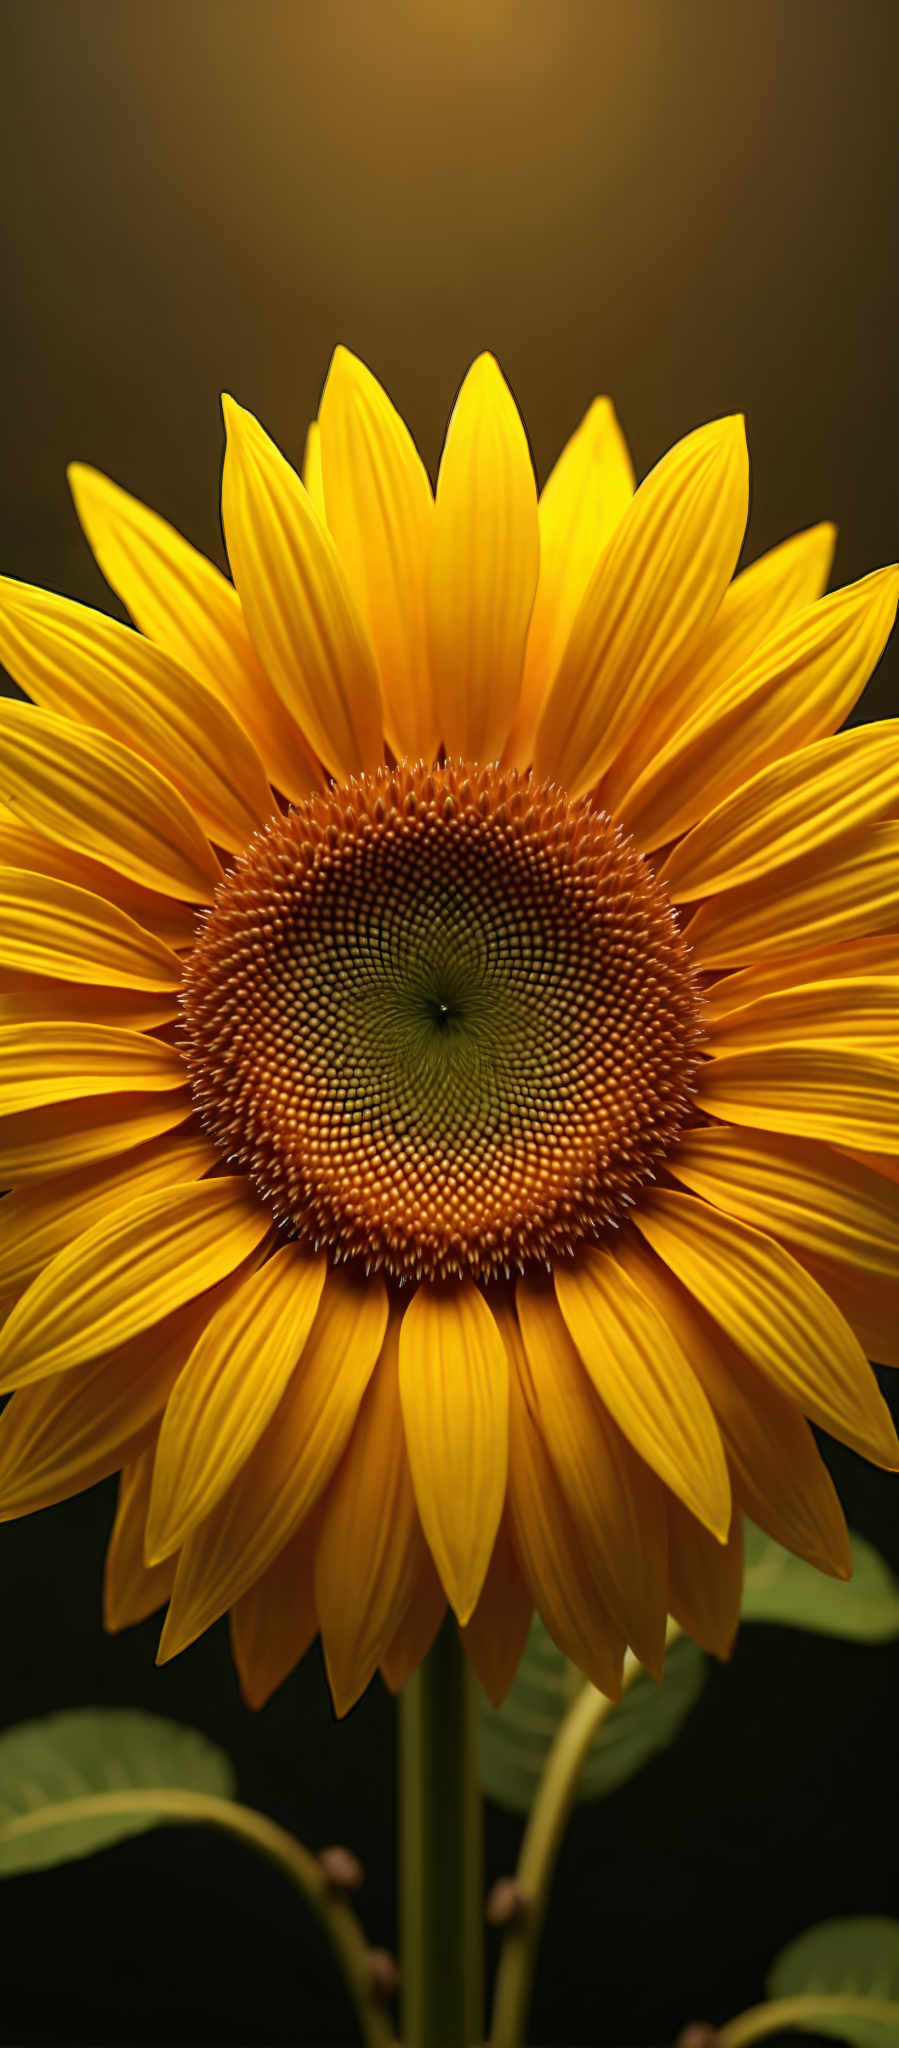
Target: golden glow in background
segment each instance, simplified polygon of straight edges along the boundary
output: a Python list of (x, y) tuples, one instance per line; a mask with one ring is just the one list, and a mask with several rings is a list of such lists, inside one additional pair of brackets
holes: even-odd
[[(836, 580), (855, 578), (898, 552), (894, 100), (899, 11), (880, 0), (531, 0), (322, 0), (11, 0), (0, 27), (5, 78), (5, 326), (0, 348), (6, 433), (0, 552), (4, 571), (100, 604), (109, 602), (67, 507), (65, 461), (92, 461), (162, 511), (221, 562), (217, 500), (222, 434), (217, 392), (230, 387), (296, 459), (336, 340), (363, 354), (407, 417), (433, 471), (454, 389), (475, 352), (493, 347), (524, 411), (540, 478), (596, 391), (613, 395), (642, 473), (673, 440), (707, 417), (745, 408), (755, 473), (750, 553), (823, 516), (840, 524)], [(889, 657), (865, 705), (866, 716), (892, 709)]]

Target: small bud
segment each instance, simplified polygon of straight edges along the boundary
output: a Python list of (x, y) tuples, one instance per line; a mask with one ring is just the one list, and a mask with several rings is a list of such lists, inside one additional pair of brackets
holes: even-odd
[(385, 1948), (371, 1947), (367, 1952), (367, 1965), (371, 1983), (376, 1992), (385, 2000), (395, 1996), (400, 1984), (400, 1973), (395, 1957)]
[(488, 1895), (486, 1905), (486, 1916), (488, 1924), (498, 1927), (506, 1926), (522, 1917), (527, 1909), (527, 1898), (516, 1878), (506, 1875), (495, 1882)]
[(679, 2032), (675, 2044), (675, 2048), (715, 2048), (718, 2040), (718, 2030), (709, 2022), (690, 2022)]
[(329, 1885), (336, 1891), (353, 1892), (359, 1889), (364, 1880), (364, 1869), (360, 1860), (346, 1846), (334, 1845), (321, 1850), (318, 1859)]

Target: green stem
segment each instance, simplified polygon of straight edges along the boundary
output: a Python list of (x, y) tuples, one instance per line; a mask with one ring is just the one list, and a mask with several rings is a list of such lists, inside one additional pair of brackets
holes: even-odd
[(765, 2036), (792, 2027), (815, 2033), (815, 2018), (834, 2020), (858, 2018), (883, 2023), (884, 2027), (896, 2028), (899, 2021), (899, 2003), (876, 2000), (861, 1995), (810, 1993), (771, 2001), (749, 2009), (722, 2027), (718, 2033), (719, 2048), (746, 2048), (748, 2044)]
[(453, 1619), (448, 1618), (428, 1655), (400, 1697), (400, 1898), (403, 2037), (409, 2048), (471, 2048), (483, 2039), (483, 1920), (482, 1815), (478, 1780), (477, 1719), (473, 1680)]
[[(556, 1861), (582, 1768), (597, 1731), (616, 1703), (588, 1684), (583, 1685), (557, 1733), (527, 1822), (515, 1877), (521, 1905), (504, 1938), (496, 1977), (490, 2038), (491, 2048), (523, 2048), (534, 1972)], [(622, 1691), (626, 1691), (644, 1668), (629, 1651), (624, 1660)], [(669, 1644), (679, 1632), (677, 1624), (669, 1623), (667, 1639)]]
[(360, 1923), (344, 1897), (333, 1889), (318, 1859), (282, 1827), (264, 1815), (230, 1800), (175, 1787), (147, 1790), (115, 1791), (86, 1796), (10, 1818), (0, 1828), (0, 1846), (19, 1841), (58, 1824), (61, 1829), (95, 1817), (145, 1815), (154, 1823), (212, 1825), (241, 1840), (277, 1867), (316, 1915), (327, 1936), (354, 2007), (364, 2048), (390, 2048), (396, 2034), (371, 1979), (368, 1944)]

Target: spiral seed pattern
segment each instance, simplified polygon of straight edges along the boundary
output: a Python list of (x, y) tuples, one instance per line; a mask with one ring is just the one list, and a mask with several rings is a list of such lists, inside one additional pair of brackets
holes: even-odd
[(621, 1219), (665, 1157), (690, 1111), (700, 1035), (697, 987), (673, 909), (634, 846), (605, 815), (526, 774), (453, 762), (439, 768), (400, 764), (310, 798), (257, 834), (219, 889), (185, 969), (182, 1043), (199, 1113), (227, 1159), (249, 1174), (276, 1216), (299, 1238), (406, 1280), (471, 1274), (485, 1281), (567, 1253)]

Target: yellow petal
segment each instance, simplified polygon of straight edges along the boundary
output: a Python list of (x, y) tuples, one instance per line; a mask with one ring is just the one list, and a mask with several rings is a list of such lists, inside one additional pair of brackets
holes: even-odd
[(13, 1024), (0, 1027), (0, 1115), (82, 1097), (115, 1094), (125, 1091), (153, 1091), (182, 1089), (187, 1079), (183, 1061), (177, 1049), (137, 1032), (101, 1025), (48, 1022), (25, 1026)]
[(22, 1288), (64, 1245), (136, 1195), (202, 1177), (221, 1157), (200, 1131), (181, 1136), (166, 1135), (119, 1157), (16, 1190), (3, 1200), (4, 1227), (0, 1241), (0, 1292)]
[(815, 853), (788, 864), (773, 878), (727, 890), (706, 900), (685, 928), (696, 965), (704, 968), (734, 966), (780, 954), (821, 947), (873, 935), (895, 924), (899, 915), (899, 824), (879, 824), (848, 836), (822, 856)]
[(627, 807), (628, 794), (669, 741), (690, 721), (699, 706), (719, 692), (722, 678), (736, 673), (759, 645), (792, 613), (819, 598), (825, 590), (836, 538), (836, 528), (827, 522), (791, 537), (751, 564), (730, 584), (715, 615), (674, 675), (655, 693), (643, 719), (638, 723), (603, 780), (601, 804), (615, 816)]
[(327, 1672), (337, 1715), (345, 1714), (364, 1691), (389, 1646), (413, 1596), (421, 1570), (424, 1547), (404, 1439), (398, 1375), (399, 1314), (395, 1313), (389, 1323), (380, 1359), (364, 1393), (350, 1441), (327, 1492), (316, 1553), (315, 1596)]
[(243, 1593), (231, 1609), (229, 1615), (231, 1647), (243, 1698), (249, 1707), (258, 1711), (304, 1656), (319, 1630), (314, 1597), (314, 1566), (318, 1517), (313, 1511), (256, 1582)]
[(223, 874), (215, 855), (183, 798), (159, 773), (115, 741), (70, 720), (11, 700), (0, 703), (0, 774), (8, 804), (22, 824), (92, 859), (113, 867), (142, 887), (198, 903), (208, 903)]
[(28, 695), (42, 708), (100, 730), (148, 763), (180, 792), (211, 839), (238, 850), (272, 811), (272, 798), (262, 765), (246, 734), (220, 699), (141, 635), (118, 622), (62, 597), (0, 578), (0, 656)]
[(230, 1176), (152, 1191), (129, 1202), (121, 1212), (102, 1219), (72, 1243), (62, 1248), (30, 1285), (0, 1331), (0, 1385), (13, 1388), (77, 1366), (161, 1321), (169, 1312), (214, 1285), (232, 1271), (257, 1247), (270, 1227), (270, 1217), (244, 1178)]
[(122, 1470), (116, 1515), (106, 1555), (103, 1586), (103, 1621), (106, 1631), (113, 1633), (139, 1622), (166, 1602), (171, 1591), (175, 1569), (174, 1559), (150, 1571), (143, 1563), (143, 1533), (152, 1474), (154, 1443), (150, 1444)]
[(805, 1040), (785, 1045), (764, 1047), (756, 1052), (736, 1052), (702, 1064), (695, 1100), (698, 1106), (724, 1122), (819, 1139), (839, 1145), (899, 1153), (899, 1121), (896, 1116), (897, 1063), (838, 1040), (832, 1043)]
[(321, 468), (327, 520), (369, 631), (378, 664), (387, 740), (397, 757), (430, 758), (436, 752), (437, 724), (430, 681), (427, 640), (427, 581), (435, 505), (429, 479), (407, 427), (368, 368), (342, 346), (335, 352), (323, 392), (319, 418)]
[(833, 841), (882, 817), (899, 796), (899, 719), (854, 729), (816, 742), (766, 766), (705, 816), (675, 847), (660, 870), (660, 877), (675, 902), (684, 902), (758, 880), (786, 862), (819, 852)]
[(480, 1594), (497, 1531), (505, 1495), (508, 1455), (508, 1364), (503, 1342), (483, 1295), (472, 1282), (463, 1280), (448, 1287), (420, 1285), (404, 1315), (399, 1342), (399, 1380), (407, 1449), (422, 1526), (451, 1605), (463, 1624), (470, 1618)]
[(784, 1248), (766, 1236), (689, 1195), (658, 1190), (633, 1213), (639, 1231), (707, 1311), (762, 1372), (813, 1421), (874, 1462), (899, 1470), (899, 1446), (889, 1413), (857, 1340), (831, 1300)]
[(899, 592), (899, 571), (882, 570), (795, 613), (763, 642), (738, 669), (720, 672), (702, 698), (687, 706), (671, 736), (652, 755), (646, 768), (616, 805), (616, 812), (644, 850), (663, 844), (685, 830), (769, 762), (836, 731), (860, 695), (881, 654), (893, 624)]
[(748, 506), (748, 463), (742, 418), (719, 420), (685, 438), (659, 462), (637, 492), (587, 586), (538, 725), (533, 757), (537, 775), (558, 780), (576, 797), (595, 784), (645, 710), (654, 692), (714, 615), (731, 578), (743, 538)]
[(715, 1056), (781, 1046), (796, 1041), (851, 1045), (855, 1050), (888, 1056), (899, 1048), (899, 973), (892, 976), (861, 976), (831, 981), (818, 981), (770, 993), (729, 1013), (711, 1026), (707, 1050)]
[(0, 967), (0, 1025), (28, 1025), (49, 1022), (111, 1025), (142, 1032), (176, 1022), (180, 1014), (175, 991), (168, 996), (131, 989), (110, 988), (53, 979), (39, 975), (16, 974)]
[(249, 631), (272, 684), (315, 752), (338, 779), (375, 769), (383, 759), (380, 696), (373, 654), (331, 537), (300, 480), (251, 414), (226, 397), (223, 402), (228, 437), (222, 484), (222, 514), (229, 559)]
[(700, 1646), (723, 1660), (730, 1655), (738, 1627), (743, 1587), (743, 1517), (736, 1511), (727, 1544), (718, 1544), (701, 1525), (672, 1495), (668, 1504), (669, 1605), (672, 1615)]
[(686, 1131), (668, 1161), (669, 1170), (693, 1192), (742, 1221), (785, 1240), (794, 1251), (800, 1248), (846, 1261), (864, 1271), (895, 1275), (899, 1266), (899, 1186), (828, 1145), (771, 1132), (718, 1127)]
[(402, 1691), (427, 1654), (447, 1611), (445, 1594), (429, 1551), (424, 1545), (424, 1554), (417, 1584), (409, 1605), (381, 1662), (381, 1672), (390, 1690), (395, 1693)]
[(301, 735), (266, 676), (245, 627), (236, 592), (226, 578), (163, 519), (97, 471), (83, 464), (72, 464), (67, 472), (78, 515), (94, 554), (109, 584), (121, 597), (140, 631), (218, 698), (249, 737), (272, 782), (295, 802), (319, 784), (321, 777)]
[(192, 1101), (186, 1090), (159, 1100), (152, 1095), (124, 1094), (107, 1099), (100, 1111), (96, 1099), (59, 1103), (0, 1117), (0, 1183), (11, 1187), (96, 1164), (149, 1141), (181, 1124), (192, 1114)]
[(315, 508), (322, 520), (326, 522), (326, 514), (322, 468), (321, 437), (318, 421), (314, 419), (310, 424), (307, 432), (301, 471), (301, 480), (312, 501)]
[(13, 867), (0, 867), (0, 965), (11, 969), (103, 985), (148, 990), (177, 990), (182, 971), (175, 954), (144, 931), (124, 912), (90, 892)]
[(848, 1534), (837, 1493), (808, 1426), (796, 1405), (773, 1386), (673, 1275), (673, 1271), (634, 1234), (626, 1234), (618, 1253), (630, 1275), (675, 1333), (714, 1410), (728, 1456), (735, 1498), (757, 1523), (782, 1544), (830, 1575), (846, 1578), (852, 1570)]
[(528, 1405), (541, 1432), (605, 1604), (640, 1660), (660, 1678), (663, 1665), (666, 1627), (665, 1514), (663, 1490), (640, 1461), (595, 1392), (558, 1309), (551, 1283), (528, 1278), (517, 1283), (516, 1306), (526, 1361), (518, 1370), (528, 1375)]
[(785, 991), (819, 981), (830, 981), (846, 977), (895, 976), (899, 973), (899, 938), (893, 933), (786, 955), (776, 954), (756, 965), (725, 975), (703, 991), (703, 1022), (714, 1025), (722, 1017), (771, 993)]
[(511, 1530), (511, 1520), (507, 1507), (501, 1519), (496, 1541), (480, 1597), (469, 1621), (460, 1633), (462, 1643), (493, 1708), (501, 1705), (514, 1678), (530, 1629), (533, 1612), (533, 1600), (521, 1569)]
[(0, 1418), (0, 1520), (8, 1520), (58, 1502), (88, 1488), (119, 1468), (142, 1448), (149, 1430), (155, 1443), (157, 1419), (194, 1340), (201, 1316), (211, 1313), (223, 1290), (217, 1289), (202, 1301), (177, 1310), (156, 1326), (92, 1360), (15, 1392)]
[(620, 1697), (625, 1638), (605, 1608), (584, 1556), (580, 1540), (538, 1428), (530, 1415), (517, 1371), (512, 1373), (510, 1384), (510, 1438), (509, 1501), (516, 1548), (538, 1612), (557, 1646), (599, 1689), (612, 1699)]
[(329, 1273), (317, 1315), (301, 1359), (268, 1426), (226, 1494), (188, 1538), (180, 1556), (174, 1592), (158, 1653), (162, 1663), (192, 1642), (263, 1574), (318, 1501), (345, 1447), (382, 1344), (388, 1314), (386, 1290), (379, 1279), (358, 1280), (336, 1270)]
[(160, 1430), (146, 1540), (146, 1557), (154, 1564), (181, 1545), (192, 1527), (210, 1511), (242, 1468), (276, 1408), (300, 1356), (314, 1320), (325, 1277), (325, 1259), (307, 1257), (294, 1244), (286, 1244), (246, 1279), (205, 1324), (168, 1400)]
[(633, 1447), (652, 1469), (723, 1542), (730, 1527), (731, 1503), (726, 1461), (711, 1408), (672, 1331), (610, 1253), (596, 1249), (584, 1252), (574, 1264), (556, 1267), (555, 1282), (558, 1303), (574, 1343), (595, 1388)]
[(867, 1358), (888, 1367), (899, 1367), (899, 1274), (895, 1269), (888, 1274), (863, 1270), (850, 1262), (822, 1256), (797, 1245), (796, 1257), (831, 1298), (853, 1330)]
[(139, 925), (173, 949), (192, 947), (196, 937), (196, 911), (188, 904), (143, 887), (112, 868), (77, 853), (20, 823), (0, 822), (0, 862), (81, 888), (117, 905)]
[(462, 385), (451, 416), (438, 475), (429, 585), (429, 642), (439, 730), (447, 752), (483, 762), (499, 756), (509, 732), (519, 696), (526, 636), (537, 583), (539, 547), (536, 487), (526, 437), (515, 403), (494, 358), (485, 352), (474, 361)]
[(597, 398), (564, 448), (541, 493), (538, 506), (540, 551), (539, 578), (526, 646), (521, 692), (512, 732), (505, 750), (506, 760), (523, 768), (530, 761), (537, 722), (587, 585), (601, 553), (630, 505), (634, 489), (634, 474), (627, 447), (609, 398)]

